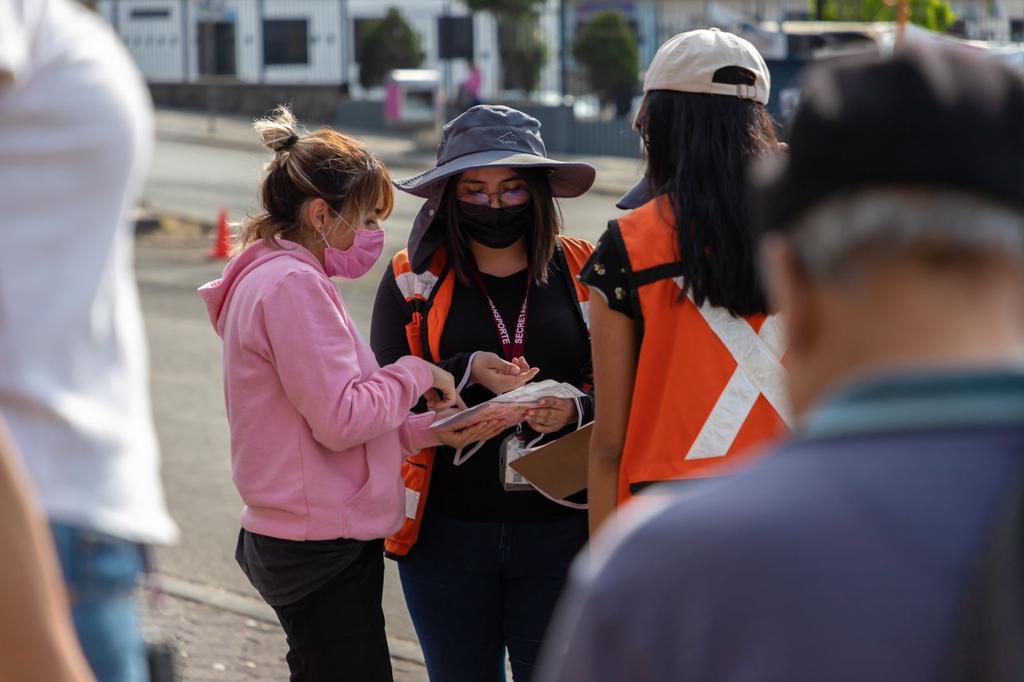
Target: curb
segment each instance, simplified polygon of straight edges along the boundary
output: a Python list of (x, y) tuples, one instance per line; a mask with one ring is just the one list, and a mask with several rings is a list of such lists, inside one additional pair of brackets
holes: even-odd
[[(199, 144), (226, 149), (251, 152), (255, 154), (264, 153), (259, 146), (251, 142), (231, 139), (208, 134), (168, 129), (157, 129), (156, 139), (189, 144)], [(425, 167), (435, 162), (434, 156), (421, 152), (411, 152), (399, 154), (391, 154), (385, 153), (376, 155), (385, 165), (401, 168)], [(600, 183), (600, 171), (598, 179), (588, 192), (590, 193), (618, 198), (625, 194), (632, 186), (623, 186)], [(357, 130), (351, 133), (353, 137), (359, 138), (360, 134)]]
[[(274, 625), (280, 625), (273, 609), (265, 603), (250, 597), (164, 574), (155, 577), (155, 582), (161, 592), (170, 596), (198, 603)], [(391, 658), (425, 667), (422, 651), (417, 643), (393, 637), (389, 633), (388, 642)]]

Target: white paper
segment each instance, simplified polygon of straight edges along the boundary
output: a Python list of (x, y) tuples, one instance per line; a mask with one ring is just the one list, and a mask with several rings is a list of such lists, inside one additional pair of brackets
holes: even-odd
[(485, 419), (502, 418), (508, 420), (510, 426), (523, 421), (526, 410), (538, 406), (538, 402), (544, 398), (553, 398), (572, 399), (584, 396), (584, 393), (572, 385), (551, 380), (527, 384), (520, 388), (500, 395), (492, 399), (432, 424), (431, 430), (442, 430), (456, 426), (465, 428)]

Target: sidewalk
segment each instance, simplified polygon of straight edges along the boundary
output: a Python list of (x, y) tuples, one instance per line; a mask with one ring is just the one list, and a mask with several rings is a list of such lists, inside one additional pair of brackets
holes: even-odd
[[(259, 153), (264, 151), (258, 142), (249, 118), (225, 115), (213, 118), (201, 112), (162, 109), (156, 112), (156, 131), (158, 139), (214, 146), (221, 146)], [(434, 150), (419, 149), (410, 134), (398, 130), (391, 134), (353, 130), (344, 130), (362, 141), (389, 167), (416, 172), (426, 170), (436, 162)], [(616, 197), (621, 196), (639, 180), (642, 174), (642, 160), (615, 157), (559, 155), (559, 159), (584, 161), (596, 166), (597, 178), (591, 192)], [(312, 130), (318, 124), (299, 121)]]
[[(152, 603), (147, 593), (141, 593), (143, 629), (149, 642), (169, 644), (174, 653), (177, 678), (183, 682), (218, 682), (279, 681), (288, 679), (288, 669), (284, 659), (287, 648), (284, 634), (271, 609), (261, 602), (242, 596), (171, 578), (163, 577), (161, 581), (164, 592)], [(395, 682), (426, 682), (426, 673), (417, 645), (389, 639)]]

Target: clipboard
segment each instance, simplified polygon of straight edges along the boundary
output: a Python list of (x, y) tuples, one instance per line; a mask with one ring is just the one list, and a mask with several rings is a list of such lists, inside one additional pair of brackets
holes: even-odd
[(593, 426), (592, 422), (570, 434), (532, 450), (509, 464), (512, 468), (523, 476), (533, 485), (548, 495), (557, 499), (562, 499), (587, 488), (588, 460), (590, 441)]

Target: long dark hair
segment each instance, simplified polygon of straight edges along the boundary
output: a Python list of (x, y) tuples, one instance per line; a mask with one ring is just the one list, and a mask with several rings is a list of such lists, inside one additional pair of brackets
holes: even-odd
[[(780, 147), (771, 118), (762, 104), (732, 96), (653, 91), (646, 95), (638, 125), (645, 144), (647, 161), (645, 177), (650, 195), (670, 194), (677, 233), (678, 256), (683, 268), (684, 295), (690, 294), (698, 306), (707, 301), (738, 316), (767, 312), (767, 302), (756, 272), (756, 235), (747, 216), (745, 169), (750, 159), (775, 151)], [(715, 73), (716, 82), (753, 84), (753, 74), (736, 66)]]
[[(526, 243), (529, 266), (528, 274), (536, 284), (547, 285), (549, 265), (555, 253), (557, 236), (561, 233), (562, 218), (558, 207), (552, 195), (547, 168), (519, 168), (515, 169), (523, 180), (530, 195), (530, 203), (527, 209), (533, 212), (532, 228), (526, 234)], [(469, 240), (459, 227), (457, 187), (459, 176), (449, 178), (439, 209), (439, 216), (445, 232), (445, 244), (448, 260), (457, 277), (465, 284), (472, 283), (477, 273), (477, 266), (469, 245)]]

